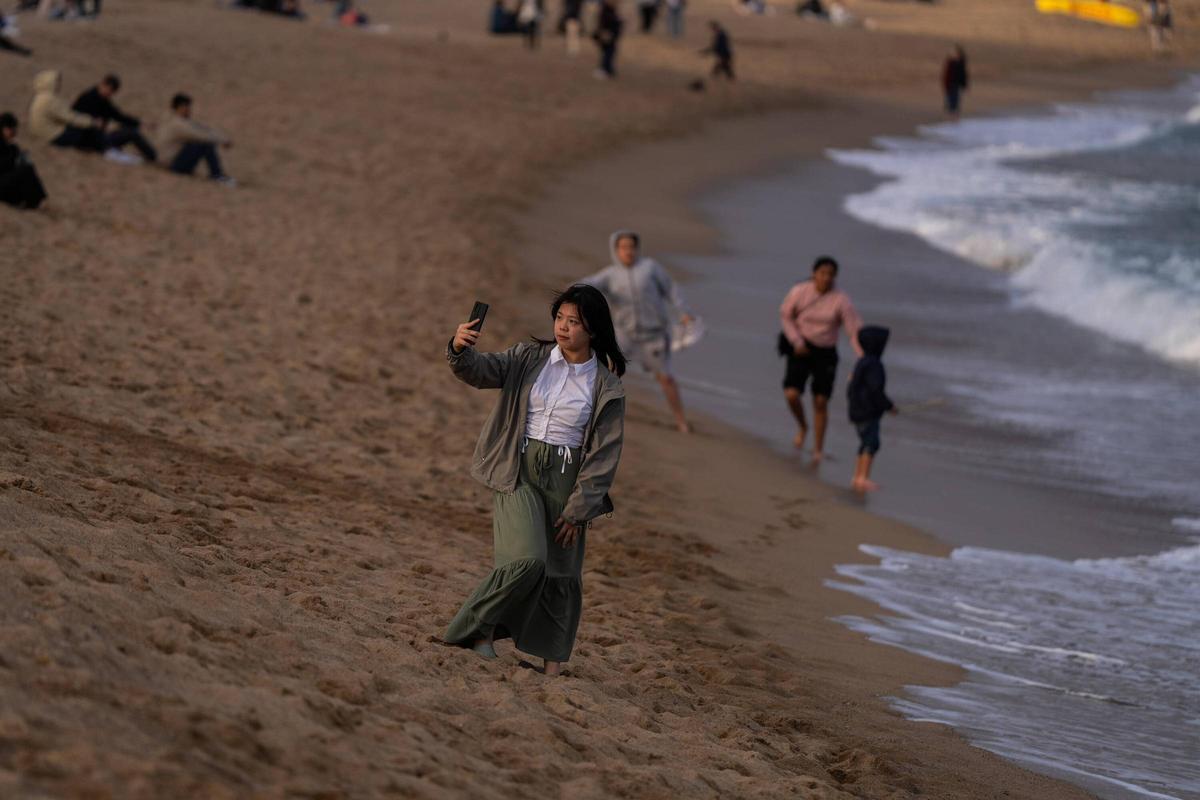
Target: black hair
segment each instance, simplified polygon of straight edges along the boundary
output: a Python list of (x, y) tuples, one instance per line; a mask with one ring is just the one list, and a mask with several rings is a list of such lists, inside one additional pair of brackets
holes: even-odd
[(822, 265), (830, 265), (833, 269), (835, 276), (838, 272), (839, 268), (838, 262), (831, 256), (825, 255), (821, 255), (816, 258), (812, 267), (812, 272), (816, 272)]
[(176, 110), (183, 106), (190, 106), (192, 103), (192, 99), (189, 95), (182, 93), (176, 93), (171, 100), (171, 109)]
[(630, 231), (621, 231), (613, 242), (614, 246), (620, 243), (621, 240), (626, 239), (631, 239), (636, 247), (640, 248), (640, 238), (637, 233)]
[[(603, 293), (594, 287), (586, 284), (575, 284), (556, 295), (550, 307), (551, 319), (556, 319), (562, 304), (574, 304), (578, 310), (585, 329), (591, 335), (591, 347), (601, 361), (606, 364), (611, 371), (620, 376), (626, 372), (626, 359), (618, 345), (608, 303)], [(553, 342), (540, 339), (534, 339), (543, 344), (552, 344)]]
[(0, 129), (18, 129), (18, 121), (16, 116), (10, 112), (0, 113)]
[(115, 74), (110, 73), (104, 76), (101, 83), (107, 85), (115, 92), (119, 91), (121, 84), (119, 77)]

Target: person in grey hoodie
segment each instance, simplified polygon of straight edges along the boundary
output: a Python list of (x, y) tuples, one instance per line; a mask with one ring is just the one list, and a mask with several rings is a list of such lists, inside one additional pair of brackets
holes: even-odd
[(480, 435), (473, 459), (472, 476), (494, 491), (494, 568), (459, 610), (442, 639), (469, 648), (485, 658), (496, 659), (494, 640), (511, 637), (519, 650), (544, 659), (544, 674), (557, 675), (571, 654), (582, 610), (582, 567), (588, 522), (614, 509), (609, 494), (620, 459), (623, 440), (624, 392), (620, 379), (625, 367), (605, 297), (592, 286), (574, 285), (559, 295), (551, 306), (555, 340), (520, 343), (501, 353), (478, 353), (475, 348), (480, 336), (473, 319), (459, 326), (445, 353), (455, 377), (479, 389), (500, 389), (499, 398)]
[(609, 237), (612, 264), (579, 282), (595, 287), (603, 292), (613, 310), (613, 319), (621, 349), (630, 360), (637, 363), (659, 381), (679, 431), (687, 433), (692, 430), (686, 419), (678, 385), (670, 370), (671, 331), (676, 321), (685, 324), (691, 323), (693, 318), (677, 285), (658, 261), (640, 256), (640, 236), (631, 230), (618, 230)]

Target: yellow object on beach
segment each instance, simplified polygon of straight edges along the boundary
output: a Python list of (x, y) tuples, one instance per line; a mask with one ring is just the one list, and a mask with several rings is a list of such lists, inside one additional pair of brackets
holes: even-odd
[(1104, 24), (1129, 28), (1138, 27), (1141, 22), (1140, 14), (1133, 8), (1113, 2), (1106, 2), (1102, 0), (1035, 0), (1038, 12), (1049, 14), (1064, 14)]

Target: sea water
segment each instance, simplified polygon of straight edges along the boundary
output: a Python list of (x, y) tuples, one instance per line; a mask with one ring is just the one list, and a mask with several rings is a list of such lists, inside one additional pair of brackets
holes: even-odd
[[(951, 688), (910, 687), (894, 704), (909, 717), (952, 725), (982, 747), (1110, 797), (1200, 798), (1200, 116), (1200, 80), (1167, 91), (1126, 94), (1024, 114), (949, 122), (860, 151), (844, 151), (708, 195), (698, 206), (723, 233), (724, 252), (667, 259), (691, 274), (685, 292), (709, 328), (703, 343), (678, 355), (676, 366), (688, 405), (713, 413), (789, 451), (794, 426), (780, 398), (781, 360), (773, 352), (779, 302), (819, 253), (831, 252), (843, 263), (838, 278), (868, 322), (889, 325), (888, 388), (903, 413), (886, 419), (875, 474), (885, 488), (864, 501), (868, 508), (922, 526), (957, 548), (946, 559), (863, 546), (878, 564), (842, 566), (833, 585), (876, 601), (886, 613), (842, 621), (872, 638), (967, 667), (967, 680)], [(843, 341), (826, 458), (816, 474), (837, 486), (848, 482), (857, 441), (844, 416), (849, 353)]]
[[(1068, 321), (1105, 341), (1125, 343), (1174, 368), (1150, 367), (1174, 379), (1148, 380), (1126, 368), (1082, 386), (1047, 375), (1043, 382), (1024, 380), (963, 387), (991, 414), (1021, 427), (1080, 431), (1061, 450), (1060, 476), (1065, 485), (1089, 480), (1108, 494), (1123, 492), (1200, 511), (1200, 81), (1192, 80), (1171, 91), (1114, 96), (1094, 104), (1061, 106), (1046, 114), (974, 119), (928, 127), (916, 138), (880, 140), (877, 149), (831, 153), (836, 162), (866, 169), (886, 182), (846, 199), (845, 210), (862, 221), (916, 235), (935, 247), (1004, 275), (1015, 309), (1033, 309)], [(959, 547), (946, 559), (863, 546), (879, 564), (842, 566), (832, 586), (872, 599), (888, 613), (842, 621), (878, 640), (966, 667), (967, 681), (950, 688), (912, 688), (894, 704), (911, 718), (953, 725), (979, 745), (1032, 767), (1079, 783), (1104, 797), (1200, 798), (1200, 516), (1184, 513), (1169, 520), (1177, 544), (1156, 554), (1114, 558), (1058, 558), (979, 547)], [(1074, 404), (1085, 423), (1072, 422), (1062, 408)]]

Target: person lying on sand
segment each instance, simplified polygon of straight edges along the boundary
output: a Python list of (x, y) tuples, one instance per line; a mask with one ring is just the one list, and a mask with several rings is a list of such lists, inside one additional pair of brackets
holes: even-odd
[(494, 491), (493, 529), (496, 566), (461, 607), (442, 638), (447, 642), (473, 648), (483, 658), (496, 659), (495, 640), (511, 637), (518, 650), (544, 659), (545, 675), (557, 675), (571, 654), (582, 610), (582, 567), (588, 521), (614, 510), (609, 494), (619, 463), (623, 441), (625, 359), (617, 343), (609, 307), (602, 293), (591, 286), (574, 285), (557, 296), (550, 307), (554, 339), (520, 343), (501, 353), (478, 353), (478, 319), (462, 323), (447, 346), (446, 357), (456, 377), (477, 389), (500, 389), (498, 401), (478, 439), (471, 475)]
[(617, 334), (623, 352), (659, 381), (679, 432), (688, 433), (692, 429), (686, 418), (678, 386), (671, 370), (671, 331), (677, 318), (684, 326), (694, 321), (677, 284), (656, 260), (639, 256), (640, 240), (638, 233), (627, 230), (619, 230), (610, 236), (611, 265), (579, 281), (602, 291), (612, 307)]

